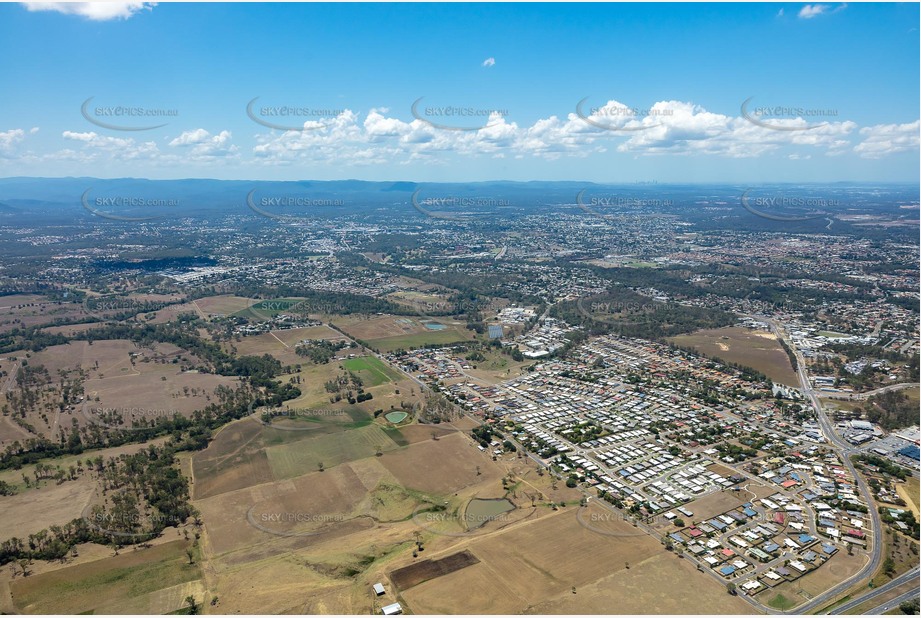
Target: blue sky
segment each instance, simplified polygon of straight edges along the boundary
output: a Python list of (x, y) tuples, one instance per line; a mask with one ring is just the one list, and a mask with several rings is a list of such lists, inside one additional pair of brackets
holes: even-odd
[[(550, 180), (697, 182), (919, 181), (919, 4), (910, 4), (302, 4), (201, 4), (110, 2), (0, 4), (0, 54), (16, 61), (0, 63), (0, 175), (184, 178), (413, 180), (417, 181)], [(113, 115), (118, 107), (132, 107), (151, 115)], [(165, 125), (140, 132), (120, 129)]]

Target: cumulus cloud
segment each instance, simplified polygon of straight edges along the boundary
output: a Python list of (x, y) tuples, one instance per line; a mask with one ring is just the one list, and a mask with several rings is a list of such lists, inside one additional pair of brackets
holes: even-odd
[[(445, 165), (459, 158), (536, 159), (584, 158), (611, 151), (637, 156), (712, 156), (728, 158), (754, 158), (770, 154), (796, 161), (814, 159), (816, 155), (879, 158), (918, 148), (919, 122), (861, 127), (850, 121), (807, 123), (801, 118), (774, 119), (761, 125), (744, 116), (714, 112), (692, 102), (673, 100), (658, 101), (646, 110), (611, 98), (595, 108), (584, 101), (564, 115), (552, 115), (521, 124), (496, 111), (482, 121), (483, 128), (472, 131), (448, 130), (406, 113), (402, 118), (385, 108), (372, 108), (366, 115), (347, 109), (332, 117), (308, 122), (310, 130), (267, 131), (254, 133), (255, 144), (246, 154), (250, 162), (271, 166), (306, 165), (349, 167), (385, 164), (403, 165), (413, 163)], [(64, 131), (63, 139), (79, 145), (55, 155), (62, 158), (97, 161), (106, 156), (111, 160), (146, 158), (159, 165), (242, 160), (243, 155), (229, 130), (213, 133), (203, 128), (194, 128), (157, 141), (167, 146), (161, 151), (155, 142), (137, 142), (131, 137), (112, 137), (93, 132)], [(0, 133), (0, 154), (9, 152), (27, 136), (21, 128)], [(785, 132), (777, 127), (804, 129)]]
[(235, 156), (238, 152), (238, 148), (231, 143), (232, 133), (226, 130), (214, 135), (202, 128), (186, 131), (170, 141), (168, 145), (172, 147), (190, 147), (190, 157), (195, 160), (201, 160), (222, 157)]
[(494, 57), (489, 57), (482, 62), (482, 66), (488, 68), (493, 66), (497, 63), (496, 62)]
[(133, 0), (126, 1), (80, 2), (21, 2), (30, 11), (34, 12), (41, 11), (52, 11), (70, 15), (77, 15), (93, 21), (105, 21), (115, 19), (127, 19), (143, 10), (150, 10), (158, 3)]
[(85, 162), (92, 162), (107, 158), (116, 158), (120, 160), (151, 160), (157, 158), (160, 153), (155, 141), (139, 142), (131, 138), (113, 137), (101, 135), (95, 132), (81, 132), (65, 131), (61, 134), (64, 139), (79, 142), (83, 144), (82, 150), (78, 151), (67, 149), (54, 154), (50, 158), (63, 158)]
[[(413, 161), (444, 162), (443, 154), (471, 157), (533, 157), (551, 160), (564, 156), (585, 157), (614, 148), (618, 151), (638, 155), (711, 155), (735, 158), (752, 158), (783, 149), (798, 148), (800, 152), (783, 154), (793, 159), (808, 160), (812, 150), (835, 156), (853, 148), (851, 137), (859, 128), (852, 121), (828, 122), (798, 131), (779, 131), (769, 126), (760, 126), (743, 117), (715, 113), (689, 102), (661, 101), (646, 109), (631, 107), (616, 100), (610, 100), (599, 107), (580, 106), (574, 114), (537, 119), (532, 125), (520, 125), (497, 113), (492, 114), (482, 129), (475, 131), (455, 131), (442, 129), (418, 118), (408, 121), (392, 116), (383, 108), (372, 109), (362, 121), (349, 109), (316, 131), (275, 133), (257, 136), (258, 143), (253, 152), (263, 163), (287, 165), (295, 161), (349, 165), (386, 161), (397, 163)], [(807, 128), (802, 119), (778, 119), (772, 126)], [(885, 131), (880, 130), (871, 137), (878, 142), (885, 141)], [(883, 145), (862, 147), (868, 153), (875, 148), (883, 152)]]
[(921, 122), (916, 121), (911, 123), (901, 124), (884, 124), (865, 127), (860, 130), (860, 135), (864, 137), (863, 141), (853, 148), (855, 152), (864, 158), (878, 159), (885, 156), (902, 152), (919, 150), (919, 129), (921, 129)]
[(25, 138), (25, 131), (21, 129), (13, 129), (5, 131), (0, 131), (0, 156), (9, 157), (15, 152), (17, 147)]

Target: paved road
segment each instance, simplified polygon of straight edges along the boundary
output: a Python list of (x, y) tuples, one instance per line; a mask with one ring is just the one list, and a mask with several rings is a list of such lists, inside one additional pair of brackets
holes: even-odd
[[(831, 614), (842, 614), (859, 605), (867, 601), (877, 597), (894, 588), (907, 582), (917, 581), (919, 574), (919, 566), (895, 578), (886, 584), (877, 588), (870, 590), (865, 594), (855, 599), (853, 599), (829, 612)], [(894, 602), (896, 607), (903, 600), (907, 600), (911, 598), (919, 596), (918, 590), (912, 590), (898, 597), (899, 600), (890, 600), (885, 603), (890, 604)], [(865, 614), (874, 614), (879, 612), (870, 611)], [(902, 599), (905, 595), (908, 595), (908, 599)], [(888, 611), (890, 607), (883, 611)]]
[(862, 393), (827, 393), (828, 398), (847, 400), (862, 400), (872, 396), (887, 392), (919, 387), (919, 383), (900, 383), (893, 384)]
[(898, 607), (902, 602), (909, 601), (913, 599), (918, 599), (920, 595), (918, 590), (914, 590), (901, 595), (896, 598), (886, 602), (866, 612), (866, 615), (880, 615)]
[(750, 316), (767, 322), (776, 336), (785, 342), (794, 353), (797, 360), (797, 371), (802, 391), (815, 410), (817, 419), (823, 433), (832, 447), (838, 452), (843, 464), (852, 476), (855, 484), (868, 509), (872, 522), (872, 549), (869, 562), (858, 573), (795, 609), (785, 613), (805, 614), (830, 601), (855, 583), (873, 574), (881, 563), (883, 534), (882, 529), (882, 522), (866, 483), (862, 482), (849, 457), (859, 450), (842, 439), (836, 433), (832, 422), (825, 413), (818, 395), (812, 386), (807, 375), (805, 359), (797, 348), (786, 338), (783, 330), (774, 320), (764, 316)]

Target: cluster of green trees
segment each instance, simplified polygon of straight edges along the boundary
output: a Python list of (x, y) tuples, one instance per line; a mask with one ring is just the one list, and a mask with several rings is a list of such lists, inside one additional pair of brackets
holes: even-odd
[(186, 350), (201, 362), (198, 370), (242, 378), (245, 384), (238, 388), (219, 387), (214, 391), (218, 400), (187, 418), (177, 415), (171, 418), (162, 417), (145, 422), (137, 422), (130, 429), (90, 423), (73, 425), (70, 429), (63, 429), (58, 440), (39, 437), (13, 442), (0, 453), (0, 469), (17, 468), (46, 458), (83, 453), (87, 449), (103, 448), (147, 441), (159, 436), (170, 435), (178, 442), (205, 445), (212, 430), (230, 421), (247, 416), (250, 403), (256, 398), (256, 405), (276, 405), (299, 396), (301, 391), (295, 385), (274, 380), (284, 371), (281, 363), (272, 356), (231, 356), (216, 344), (201, 339), (190, 325), (170, 323), (154, 325), (111, 324), (73, 335), (67, 340), (85, 340), (90, 342), (113, 339), (131, 340), (144, 348), (159, 343), (171, 343)]
[(856, 462), (868, 464), (877, 467), (883, 473), (903, 481), (912, 474), (896, 464), (885, 458), (874, 455), (866, 454), (859, 454), (854, 457)]
[(340, 350), (350, 346), (354, 346), (354, 343), (342, 341), (318, 340), (311, 340), (302, 344), (298, 344), (295, 348), (296, 354), (306, 358), (316, 364), (327, 364), (336, 354)]
[(64, 559), (76, 544), (89, 542), (116, 547), (147, 542), (157, 537), (166, 527), (183, 525), (189, 518), (197, 518), (197, 513), (190, 503), (188, 483), (176, 466), (176, 453), (182, 446), (172, 440), (163, 446), (150, 446), (132, 455), (123, 455), (103, 461), (101, 457), (86, 462), (101, 481), (106, 495), (106, 504), (95, 505), (84, 516), (30, 535), (25, 539), (13, 538), (0, 542), (0, 566), (16, 561)]
[(471, 433), (475, 440), (484, 448), (489, 447), (490, 443), (494, 440), (503, 438), (502, 434), (490, 425), (484, 424), (485, 425), (480, 425), (471, 430)]
[[(560, 302), (551, 309), (550, 314), (571, 324), (583, 327), (584, 333), (581, 338), (594, 335), (609, 334), (660, 341), (672, 336), (701, 329), (729, 326), (737, 321), (733, 314), (719, 310), (672, 303), (658, 302), (623, 287), (615, 286), (607, 293), (576, 301)], [(582, 342), (577, 339), (572, 340), (575, 346)], [(613, 308), (610, 314), (605, 311), (608, 307)]]
[(885, 429), (890, 430), (916, 425), (918, 421), (918, 407), (904, 391), (889, 391), (870, 396), (863, 405), (857, 407), (855, 411), (865, 415), (870, 422), (877, 423)]

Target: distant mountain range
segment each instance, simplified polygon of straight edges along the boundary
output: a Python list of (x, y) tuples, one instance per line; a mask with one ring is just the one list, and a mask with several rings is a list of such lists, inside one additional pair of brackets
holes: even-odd
[[(380, 215), (413, 214), (423, 202), (430, 211), (499, 212), (539, 212), (543, 207), (565, 205), (575, 213), (599, 214), (605, 211), (629, 210), (711, 217), (721, 212), (732, 217), (751, 217), (740, 206), (740, 197), (750, 186), (735, 184), (606, 184), (572, 181), (496, 181), (461, 183), (422, 183), (407, 181), (380, 182), (356, 180), (320, 181), (263, 181), (196, 179), (156, 180), (132, 178), (102, 179), (87, 177), (48, 178), (32, 177), (0, 178), (0, 216), (4, 220), (58, 219), (116, 213), (128, 219), (154, 214), (167, 217), (224, 214), (254, 215), (254, 206), (284, 217), (304, 204), (282, 204), (280, 200), (307, 200), (311, 216), (331, 217), (369, 213)], [(780, 184), (756, 186), (751, 195), (774, 196), (801, 196), (831, 200), (835, 203), (822, 211), (839, 213), (898, 212), (899, 218), (912, 216), (918, 202), (918, 185), (835, 183), (831, 184)], [(130, 202), (169, 202), (166, 207), (134, 204)]]

